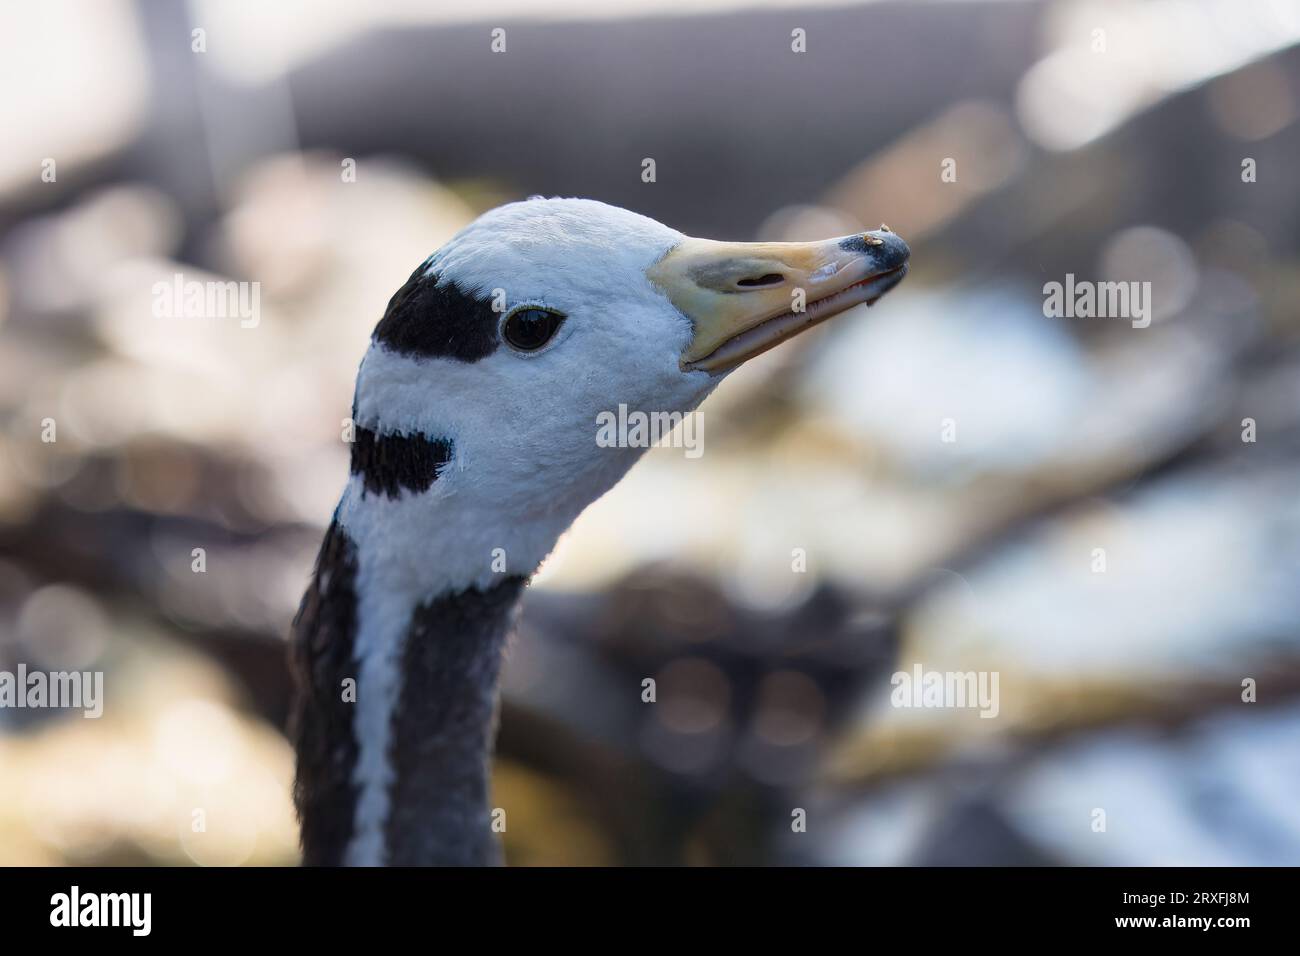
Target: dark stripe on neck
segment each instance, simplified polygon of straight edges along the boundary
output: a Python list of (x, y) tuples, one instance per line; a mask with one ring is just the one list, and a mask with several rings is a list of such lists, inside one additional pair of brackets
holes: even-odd
[(402, 657), (403, 684), (393, 722), (391, 753), (394, 770), (385, 838), (389, 865), (488, 865), (500, 862), (500, 848), (491, 830), (489, 801), (490, 761), (495, 731), (498, 680), (503, 652), (516, 603), (526, 580), (512, 576), (486, 591), (474, 589), (428, 601), (414, 611)]
[(393, 351), (412, 357), (442, 357), (472, 363), (492, 354), (499, 345), (498, 332), (499, 314), (491, 309), (491, 297), (477, 297), (464, 293), (454, 282), (448, 281), (440, 285), (438, 275), (425, 276), (422, 264), (391, 299), (384, 316), (374, 330), (373, 338)]
[(447, 439), (430, 439), (419, 433), (409, 435), (391, 434), (377, 434), (369, 429), (357, 427), (352, 445), (350, 470), (353, 475), (362, 475), (364, 491), (398, 499), (403, 489), (419, 493), (427, 490), (437, 478), (439, 468), (451, 460), (454, 445)]
[(359, 677), (354, 648), (357, 625), (357, 548), (338, 523), (331, 523), (320, 549), (313, 578), (294, 620), (290, 653), (296, 689), (291, 729), (298, 760), (293, 796), (301, 822), (301, 839), (304, 865), (340, 865), (352, 834), (358, 790), (352, 779), (358, 751), (353, 728), (355, 703), (343, 701), (343, 680)]

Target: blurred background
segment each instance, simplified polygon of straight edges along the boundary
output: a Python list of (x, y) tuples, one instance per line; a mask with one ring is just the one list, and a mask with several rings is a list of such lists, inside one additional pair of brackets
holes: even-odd
[[(0, 10), (0, 668), (104, 670), (105, 714), (0, 709), (0, 864), (294, 864), (298, 859), (289, 785), (287, 630), (348, 467), (341, 433), (357, 364), (387, 301), (418, 263), (484, 208), (532, 194), (597, 197), (712, 239), (815, 239), (887, 223), (913, 246), (913, 272), (896, 292), (742, 368), (705, 404), (705, 455), (659, 447), (578, 521), (529, 592), (508, 664), (493, 804), (507, 809), (511, 864), (1300, 864), (1300, 4), (1286, 0), (1106, 0), (829, 3), (557, 0), (542, 19), (520, 0), (236, 3), (49, 0)], [(155, 318), (150, 289), (175, 275), (260, 282), (261, 323)], [(1043, 317), (1043, 284), (1077, 278), (1152, 282), (1152, 323)], [(1000, 674), (999, 712), (891, 707), (891, 674), (915, 667)], [(658, 703), (641, 702), (644, 677), (656, 678)]]

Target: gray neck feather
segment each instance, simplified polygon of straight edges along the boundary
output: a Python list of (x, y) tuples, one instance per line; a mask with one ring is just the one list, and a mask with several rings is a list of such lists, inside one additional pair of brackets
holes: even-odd
[(490, 763), (496, 727), (499, 677), (504, 648), (525, 579), (511, 576), (487, 591), (473, 589), (432, 599), (415, 609), (402, 656), (403, 687), (393, 718), (391, 752), (394, 770), (385, 838), (387, 862), (393, 865), (486, 865), (500, 863), (500, 849), (491, 827)]
[[(500, 862), (500, 849), (491, 827), (490, 763), (495, 732), (499, 677), (504, 649), (525, 579), (514, 575), (485, 590), (474, 588), (433, 596), (416, 606), (401, 641), (398, 698), (390, 706), (388, 759), (392, 770), (381, 860), (391, 865), (482, 865)], [(340, 690), (359, 674), (356, 641), (358, 624), (357, 569), (361, 555), (346, 530), (332, 523), (322, 547), (315, 574), (294, 625), (291, 657), (297, 685), (292, 732), (298, 759), (294, 795), (302, 825), (303, 861), (309, 865), (339, 865), (347, 859), (360, 792), (355, 777), (358, 758), (356, 703)]]

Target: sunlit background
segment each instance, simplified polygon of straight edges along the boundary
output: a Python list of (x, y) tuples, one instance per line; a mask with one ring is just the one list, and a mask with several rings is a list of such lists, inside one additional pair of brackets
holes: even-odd
[[(823, 239), (887, 222), (913, 246), (913, 272), (896, 292), (742, 368), (705, 406), (705, 454), (656, 448), (566, 536), (530, 591), (508, 663), (493, 805), (507, 809), (506, 856), (514, 864), (1300, 864), (1300, 5), (1286, 0), (790, 3), (561, 0), (541, 19), (524, 0), (242, 3), (49, 0), (0, 8), (0, 667), (104, 670), (105, 715), (0, 709), (0, 863), (291, 864), (297, 862), (284, 638), (348, 467), (340, 429), (370, 331), (411, 269), (484, 208), (532, 194), (597, 197), (709, 238)], [(260, 282), (261, 323), (154, 318), (150, 290), (175, 275)], [(891, 707), (890, 675), (916, 666), (1000, 673), (1000, 713)], [(1152, 282), (1153, 323), (1043, 317), (1043, 285), (1066, 277)], [(658, 703), (641, 702), (642, 678), (657, 679)], [(506, 53), (489, 50), (494, 27), (506, 29)], [(807, 811), (807, 833), (791, 832), (793, 809)], [(793, 29), (806, 30), (807, 53), (791, 52)], [(656, 159), (657, 182), (642, 182), (643, 158)]]

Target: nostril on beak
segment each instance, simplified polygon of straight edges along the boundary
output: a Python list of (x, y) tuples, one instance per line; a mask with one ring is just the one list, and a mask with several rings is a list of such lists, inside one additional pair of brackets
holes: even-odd
[(767, 273), (760, 276), (754, 277), (748, 277), (737, 280), (737, 286), (744, 288), (757, 288), (778, 285), (785, 281), (785, 277), (779, 273)]

